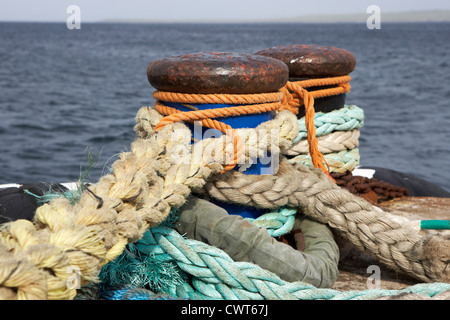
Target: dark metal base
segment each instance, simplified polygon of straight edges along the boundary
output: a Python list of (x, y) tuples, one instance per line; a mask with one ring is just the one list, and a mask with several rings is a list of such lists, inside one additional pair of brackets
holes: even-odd
[[(314, 98), (314, 108), (315, 112), (321, 112), (326, 113), (343, 108), (345, 105), (346, 97), (346, 93), (337, 95), (320, 98)], [(333, 88), (335, 86), (319, 86), (315, 87), (304, 88), (310, 92), (329, 88)], [(305, 116), (305, 109), (303, 104), (299, 108), (299, 112), (297, 116), (299, 119)], [(292, 77), (288, 79), (291, 82), (295, 82), (305, 80), (309, 80), (304, 78), (292, 78)]]

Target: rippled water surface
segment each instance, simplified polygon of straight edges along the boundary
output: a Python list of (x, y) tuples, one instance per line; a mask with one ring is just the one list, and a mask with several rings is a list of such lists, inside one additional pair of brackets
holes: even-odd
[(360, 145), (361, 164), (377, 166), (415, 174), (450, 191), (450, 58), (450, 23), (383, 24), (381, 30), (368, 30), (364, 24), (260, 24), (221, 25), (83, 24), (81, 30), (68, 30), (65, 24), (0, 23), (0, 183), (41, 181), (50, 182), (62, 182), (76, 180), (87, 166), (89, 154), (99, 155), (96, 166), (90, 173), (89, 179), (95, 181), (116, 158), (117, 154), (128, 149), (135, 136), (133, 129), (136, 113), (142, 105), (153, 105), (152, 88), (146, 79), (146, 68), (152, 60), (172, 55), (202, 51), (235, 51), (249, 53), (269, 47), (294, 43), (323, 45), (341, 47), (350, 51), (357, 57), (357, 66), (352, 75), (352, 89), (347, 98), (347, 104), (355, 104), (364, 109), (366, 120), (361, 132)]

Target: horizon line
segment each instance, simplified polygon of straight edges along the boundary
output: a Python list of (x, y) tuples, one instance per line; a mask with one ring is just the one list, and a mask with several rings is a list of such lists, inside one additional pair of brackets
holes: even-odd
[[(107, 23), (162, 24), (254, 24), (287, 23), (360, 23), (367, 21), (365, 19), (371, 15), (367, 13), (349, 13), (345, 14), (315, 14), (285, 18), (263, 19), (201, 19), (191, 20), (169, 19), (160, 20), (154, 19), (110, 18), (106, 19), (85, 21), (84, 23)], [(381, 13), (381, 21), (385, 23), (426, 22), (450, 22), (450, 10), (429, 9), (431, 10), (416, 10), (387, 12)], [(45, 23), (65, 23), (67, 20), (22, 20), (0, 20), (0, 22), (36, 23), (40, 22)]]

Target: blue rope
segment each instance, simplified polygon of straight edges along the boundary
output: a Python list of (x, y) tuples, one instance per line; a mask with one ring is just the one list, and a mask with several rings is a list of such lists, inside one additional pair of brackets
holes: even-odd
[(100, 293), (100, 298), (106, 300), (176, 300), (173, 296), (162, 294), (157, 294), (149, 290), (143, 288), (135, 287), (128, 285), (122, 285), (124, 286), (109, 287), (103, 288)]

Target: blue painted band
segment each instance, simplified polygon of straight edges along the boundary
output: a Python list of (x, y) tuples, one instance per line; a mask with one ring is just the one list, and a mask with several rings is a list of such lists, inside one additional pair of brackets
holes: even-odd
[[(260, 124), (267, 121), (274, 119), (274, 111), (261, 113), (245, 115), (235, 116), (220, 118), (215, 118), (215, 120), (225, 123), (236, 129), (241, 128), (256, 128)], [(237, 105), (215, 104), (188, 104), (201, 110), (212, 109), (216, 109), (236, 106)], [(192, 111), (194, 110), (179, 103), (164, 102), (167, 106), (172, 107), (185, 112)]]
[[(214, 119), (224, 123), (235, 129), (244, 128), (255, 128), (262, 123), (273, 119), (275, 113), (273, 111), (255, 114), (218, 118)], [(268, 211), (249, 207), (243, 207), (220, 202), (214, 202), (228, 211), (229, 214), (235, 214), (243, 216), (245, 218), (256, 218)], [(269, 152), (264, 159), (257, 159), (255, 164), (252, 165), (241, 173), (252, 175), (258, 175), (269, 172), (273, 164), (270, 160), (271, 156)], [(165, 105), (186, 112), (192, 111), (196, 108), (201, 110), (231, 107), (236, 105), (216, 104), (188, 104), (195, 108), (190, 108), (183, 104), (171, 102), (164, 102)], [(193, 133), (195, 141), (205, 138), (219, 137), (223, 134), (220, 131), (202, 127), (202, 133), (196, 131), (198, 131), (194, 125), (186, 123)]]
[[(229, 117), (219, 118), (215, 118), (215, 120), (225, 123), (235, 129), (244, 128), (255, 128), (262, 123), (274, 119), (274, 111), (263, 113)], [(269, 172), (273, 164), (270, 157), (270, 153), (268, 153), (265, 158), (257, 159), (256, 163), (252, 165), (243, 172), (245, 174), (258, 175)], [(223, 134), (218, 130), (202, 127), (200, 132), (191, 124), (187, 124), (193, 133), (194, 140), (200, 140), (204, 138), (215, 138), (219, 137)], [(189, 105), (201, 110), (230, 107), (235, 105), (217, 104), (191, 104)], [(163, 102), (168, 106), (186, 112), (194, 110), (179, 103), (167, 102)]]

